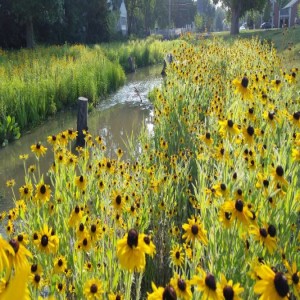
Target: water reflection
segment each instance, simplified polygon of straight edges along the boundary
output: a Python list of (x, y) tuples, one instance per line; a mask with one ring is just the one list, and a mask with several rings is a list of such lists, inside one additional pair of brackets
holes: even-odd
[[(159, 86), (161, 82), (160, 74), (161, 66), (142, 69), (133, 74), (129, 74), (126, 84), (114, 94), (102, 101), (95, 111), (89, 114), (88, 121), (89, 131), (94, 135), (99, 135), (104, 138), (108, 151), (108, 155), (112, 154), (116, 148), (120, 147), (124, 149), (128, 137), (138, 135), (143, 124), (152, 130), (153, 126), (152, 122), (153, 114), (152, 106), (147, 97), (148, 92), (156, 86)], [(18, 196), (18, 189), (24, 182), (24, 171), (23, 162), (19, 159), (19, 155), (24, 154), (29, 154), (29, 160), (26, 162), (27, 166), (36, 163), (34, 156), (30, 151), (30, 145), (41, 142), (48, 147), (46, 140), (47, 136), (56, 134), (64, 130), (71, 128), (76, 129), (76, 111), (66, 111), (57, 115), (37, 128), (26, 134), (19, 140), (0, 150), (0, 212), (7, 209), (12, 206), (11, 199), (11, 190), (6, 187), (6, 181), (13, 178), (16, 179), (15, 192)], [(53, 159), (53, 155), (49, 150), (47, 154), (47, 159), (42, 159), (41, 171), (45, 172), (48, 169)]]

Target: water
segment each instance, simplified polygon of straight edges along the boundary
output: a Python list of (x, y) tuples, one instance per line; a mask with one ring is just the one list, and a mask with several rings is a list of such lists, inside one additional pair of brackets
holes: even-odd
[[(107, 146), (108, 152), (112, 152), (116, 148), (120, 147), (124, 149), (126, 143), (127, 137), (138, 135), (143, 124), (151, 131), (153, 126), (152, 120), (153, 116), (153, 111), (151, 103), (147, 99), (148, 92), (155, 87), (159, 86), (162, 80), (160, 74), (162, 65), (152, 67), (139, 69), (136, 73), (127, 75), (127, 80), (124, 86), (101, 102), (97, 108), (88, 115), (88, 123), (89, 131), (94, 135), (99, 135), (103, 137)], [(6, 181), (10, 179), (15, 179), (16, 183), (14, 188), (17, 198), (19, 188), (24, 182), (24, 171), (23, 162), (19, 159), (19, 155), (24, 154), (29, 154), (29, 158), (26, 164), (28, 166), (36, 162), (34, 156), (30, 150), (30, 146), (39, 142), (48, 147), (46, 140), (48, 135), (55, 135), (64, 130), (72, 128), (76, 130), (77, 111), (67, 111), (60, 113), (37, 128), (22, 136), (21, 139), (9, 144), (8, 146), (0, 150), (0, 212), (8, 209), (13, 206), (11, 189), (6, 187)], [(48, 169), (52, 161), (52, 157), (49, 150), (49, 159), (42, 159), (40, 162), (46, 164), (40, 168), (46, 170)]]

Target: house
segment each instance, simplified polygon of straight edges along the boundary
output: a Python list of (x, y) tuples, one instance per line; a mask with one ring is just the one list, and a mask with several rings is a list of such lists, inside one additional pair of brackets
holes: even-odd
[(279, 18), (278, 27), (280, 28), (284, 26), (288, 26), (289, 27), (294, 26), (297, 22), (300, 16), (298, 16), (298, 5), (300, 5), (300, 0), (291, 0), (288, 4), (281, 9), (279, 11)]
[(128, 31), (127, 18), (127, 11), (124, 0), (121, 0), (121, 4), (119, 10), (117, 8), (120, 3), (120, 1), (117, 1), (107, 0), (107, 6), (109, 11), (118, 11), (119, 15), (119, 18), (117, 24), (117, 31), (122, 33), (124, 36), (127, 35)]

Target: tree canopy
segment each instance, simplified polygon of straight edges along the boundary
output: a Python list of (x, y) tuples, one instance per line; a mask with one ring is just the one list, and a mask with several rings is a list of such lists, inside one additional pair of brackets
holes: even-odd
[(231, 24), (230, 33), (233, 34), (238, 34), (239, 32), (239, 20), (247, 11), (252, 10), (262, 11), (264, 7), (266, 4), (267, 0), (250, 0), (252, 1), (246, 0), (213, 0), (214, 4), (221, 3), (228, 9), (231, 16)]

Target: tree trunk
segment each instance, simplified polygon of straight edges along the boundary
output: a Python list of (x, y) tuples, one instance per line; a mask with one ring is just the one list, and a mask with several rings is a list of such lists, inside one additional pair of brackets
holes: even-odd
[(27, 48), (33, 48), (34, 46), (34, 39), (33, 22), (32, 17), (29, 17), (26, 22), (26, 44)]
[(231, 35), (235, 35), (239, 34), (239, 21), (241, 9), (239, 4), (238, 7), (232, 7), (231, 10), (231, 26), (230, 33)]

